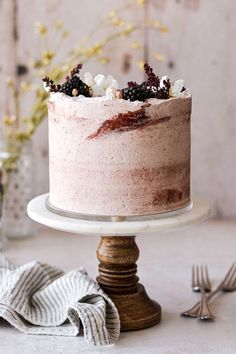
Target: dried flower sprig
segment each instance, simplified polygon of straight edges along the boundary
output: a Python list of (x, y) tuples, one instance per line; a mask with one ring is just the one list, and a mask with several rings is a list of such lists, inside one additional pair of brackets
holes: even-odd
[(50, 92), (59, 92), (61, 88), (61, 85), (59, 84), (55, 84), (53, 80), (46, 76), (47, 77), (43, 78), (43, 82), (45, 83), (46, 88), (48, 88)]
[(71, 77), (72, 77), (79, 74), (80, 70), (81, 70), (83, 65), (81, 64), (77, 64), (77, 65), (71, 72)]
[(159, 87), (160, 81), (158, 75), (157, 77), (155, 73), (154, 73), (152, 68), (146, 63), (144, 65), (144, 70), (147, 77), (146, 84), (148, 86), (153, 87), (153, 86), (157, 88)]

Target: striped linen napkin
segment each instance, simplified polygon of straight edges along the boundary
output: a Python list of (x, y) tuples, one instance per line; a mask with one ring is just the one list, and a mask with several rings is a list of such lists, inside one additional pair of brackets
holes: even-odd
[(82, 330), (86, 343), (94, 345), (107, 345), (115, 343), (118, 340), (120, 331), (120, 324), (118, 312), (115, 306), (111, 300), (102, 290), (96, 282), (90, 278), (84, 268), (81, 268), (65, 273), (60, 269), (37, 261), (33, 261), (17, 267), (10, 263), (4, 256), (0, 254), (0, 316), (21, 331), (27, 334), (59, 335), (60, 336), (77, 336)]

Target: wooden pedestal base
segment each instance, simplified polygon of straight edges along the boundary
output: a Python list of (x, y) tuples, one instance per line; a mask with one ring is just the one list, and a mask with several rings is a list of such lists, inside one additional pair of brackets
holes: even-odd
[[(138, 284), (137, 269), (136, 262), (139, 255), (139, 251), (134, 236), (103, 236), (97, 251), (97, 255), (100, 262), (98, 281), (104, 290), (114, 301), (118, 309), (120, 316), (122, 330), (133, 330), (140, 329), (157, 324), (161, 318), (161, 309), (159, 305), (148, 297), (143, 286)], [(192, 224), (203, 220), (209, 215), (209, 206), (207, 202), (200, 198), (196, 197), (192, 198), (193, 206), (183, 210), (176, 214), (169, 214), (159, 218), (150, 218), (150, 220), (130, 221), (119, 222), (107, 221), (86, 220), (79, 217), (70, 213), (65, 215), (59, 210), (50, 211), (47, 206), (49, 195), (45, 194), (32, 200), (29, 204), (27, 210), (30, 217), (34, 220), (42, 224), (57, 230), (81, 234), (95, 235), (106, 232), (114, 235), (136, 233), (155, 232), (169, 229), (174, 229)]]
[(99, 271), (98, 282), (102, 288), (111, 298), (114, 302), (119, 312), (121, 323), (121, 330), (125, 331), (143, 329), (154, 325), (160, 322), (161, 318), (161, 308), (159, 304), (149, 298), (143, 286), (138, 283), (137, 270), (136, 262), (139, 256), (139, 250), (135, 241), (135, 236), (102, 236), (97, 252), (97, 256), (100, 262), (99, 267)]

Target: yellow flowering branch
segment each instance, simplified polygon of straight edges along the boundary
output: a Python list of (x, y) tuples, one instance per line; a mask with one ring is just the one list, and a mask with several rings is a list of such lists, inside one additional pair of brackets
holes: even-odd
[[(128, 37), (133, 33), (139, 30), (146, 28), (157, 30), (162, 33), (166, 33), (169, 29), (159, 21), (155, 19), (150, 19), (145, 23), (130, 23), (123, 18), (123, 12), (127, 11), (136, 6), (136, 11), (139, 7), (141, 11), (147, 0), (131, 0), (128, 4), (110, 12), (103, 18), (97, 26), (96, 26), (81, 40), (80, 45), (73, 49), (59, 65), (54, 64), (58, 50), (62, 42), (68, 37), (69, 33), (61, 20), (57, 20), (54, 26), (54, 32), (49, 34), (48, 28), (43, 24), (37, 21), (36, 26), (37, 33), (41, 37), (43, 45), (43, 50), (39, 58), (33, 61), (31, 73), (31, 81), (27, 82), (22, 82), (19, 86), (11, 80), (8, 81), (9, 88), (12, 90), (14, 106), (14, 114), (5, 116), (4, 120), (9, 141), (9, 146), (14, 144), (18, 146), (18, 153), (14, 155), (15, 157), (5, 162), (5, 167), (10, 171), (21, 152), (23, 145), (32, 138), (38, 127), (47, 115), (47, 99), (48, 95), (42, 87), (41, 83), (31, 84), (38, 78), (47, 75), (56, 82), (62, 80), (65, 76), (78, 62), (83, 63), (93, 59), (105, 64), (111, 60), (104, 53), (107, 45), (111, 42), (123, 37)], [(20, 104), (22, 96), (32, 91), (33, 88), (35, 92), (34, 102), (29, 113), (26, 117), (21, 117)], [(98, 41), (95, 40), (91, 43), (94, 38), (102, 28), (106, 28), (110, 33)], [(134, 49), (142, 49), (141, 44), (137, 42), (130, 45), (127, 40), (127, 47)], [(54, 46), (50, 46), (49, 35), (54, 34)], [(156, 58), (160, 60), (160, 54), (156, 53)]]

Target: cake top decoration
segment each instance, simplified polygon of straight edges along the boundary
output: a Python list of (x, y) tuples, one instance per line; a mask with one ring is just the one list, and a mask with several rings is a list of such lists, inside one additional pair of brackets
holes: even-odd
[(79, 78), (79, 73), (82, 67), (82, 64), (78, 64), (70, 73), (70, 75), (65, 78), (66, 81), (61, 85), (56, 85), (50, 78), (46, 77), (43, 80), (45, 88), (51, 92), (61, 92), (67, 95), (72, 97), (82, 95), (86, 97), (90, 97), (91, 95), (91, 91), (89, 86)]
[(145, 63), (144, 68), (146, 80), (140, 84), (133, 81), (128, 82), (126, 87), (120, 90), (118, 82), (112, 75), (105, 76), (101, 74), (97, 74), (94, 78), (90, 72), (86, 72), (82, 81), (79, 75), (82, 68), (82, 64), (78, 64), (70, 73), (70, 75), (65, 78), (65, 82), (62, 84), (56, 84), (48, 76), (43, 79), (45, 91), (54, 93), (59, 92), (72, 97), (82, 96), (83, 97), (97, 97), (106, 96), (107, 99), (122, 99), (132, 101), (144, 101), (150, 98), (162, 99), (166, 99), (177, 96), (182, 92), (185, 91), (185, 84), (184, 80), (177, 80), (172, 84), (167, 76), (163, 76), (160, 80), (149, 64)]
[(108, 92), (112, 92), (112, 89), (116, 90), (119, 88), (119, 84), (117, 80), (114, 79), (112, 75), (108, 75), (106, 78), (104, 75), (100, 74), (97, 75), (93, 78), (92, 74), (90, 72), (86, 72), (84, 75), (84, 81), (92, 90), (92, 92), (93, 96), (97, 97), (98, 96), (105, 96), (108, 89)]
[(170, 80), (167, 76), (163, 76), (161, 79), (154, 73), (152, 68), (146, 62), (144, 65), (144, 70), (146, 75), (146, 79), (143, 83), (139, 84), (135, 82), (128, 82), (127, 87), (122, 90), (122, 97), (127, 100), (134, 101), (138, 100), (143, 101), (149, 98), (166, 99), (171, 97), (176, 96), (185, 90), (185, 84), (184, 80), (178, 80), (173, 84), (171, 84)]

